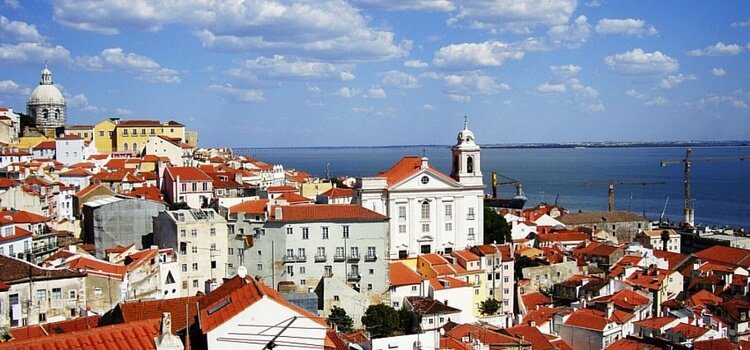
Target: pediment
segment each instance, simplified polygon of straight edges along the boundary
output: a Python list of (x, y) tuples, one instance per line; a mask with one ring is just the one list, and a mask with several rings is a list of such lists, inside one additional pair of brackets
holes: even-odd
[(462, 186), (457, 182), (448, 176), (431, 169), (422, 169), (398, 183), (391, 186), (391, 190), (433, 190), (454, 189), (459, 188)]

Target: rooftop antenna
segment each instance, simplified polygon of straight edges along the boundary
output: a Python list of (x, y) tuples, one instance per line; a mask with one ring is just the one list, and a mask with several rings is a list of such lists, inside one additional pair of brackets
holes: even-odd
[(466, 114), (464, 117), (464, 130), (468, 129), (468, 117)]

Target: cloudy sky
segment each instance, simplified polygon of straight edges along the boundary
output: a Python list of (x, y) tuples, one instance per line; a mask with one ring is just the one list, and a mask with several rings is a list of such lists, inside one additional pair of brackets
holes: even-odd
[(0, 0), (0, 104), (22, 111), (46, 59), (68, 101), (68, 123), (89, 124), (107, 117), (175, 119), (198, 131), (202, 146), (298, 146), (451, 144), (466, 114), (480, 143), (628, 140), (710, 140), (749, 139), (750, 122), (750, 7), (746, 1), (482, 0), (357, 0), (278, 1), (260, 0)]

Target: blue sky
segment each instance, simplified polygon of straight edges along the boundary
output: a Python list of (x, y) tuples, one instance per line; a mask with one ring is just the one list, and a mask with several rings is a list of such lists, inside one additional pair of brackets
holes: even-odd
[(350, 1), (188, 0), (180, 1), (110, 0), (0, 0), (0, 104), (24, 111), (29, 92), (38, 82), (45, 59), (68, 100), (68, 123), (89, 124), (107, 117), (175, 119), (198, 131), (201, 145), (241, 147), (436, 144), (451, 144), (466, 114), (480, 143), (651, 140), (714, 140), (749, 139), (750, 125), (750, 7), (746, 1), (483, 0), (362, 0)]

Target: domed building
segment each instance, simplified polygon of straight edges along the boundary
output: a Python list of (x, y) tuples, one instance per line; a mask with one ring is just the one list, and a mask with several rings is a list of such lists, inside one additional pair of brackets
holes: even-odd
[(45, 66), (41, 73), (41, 80), (39, 86), (36, 87), (29, 98), (27, 105), (27, 112), (33, 119), (38, 129), (51, 129), (64, 126), (66, 118), (66, 103), (59, 89), (53, 85), (51, 71)]

